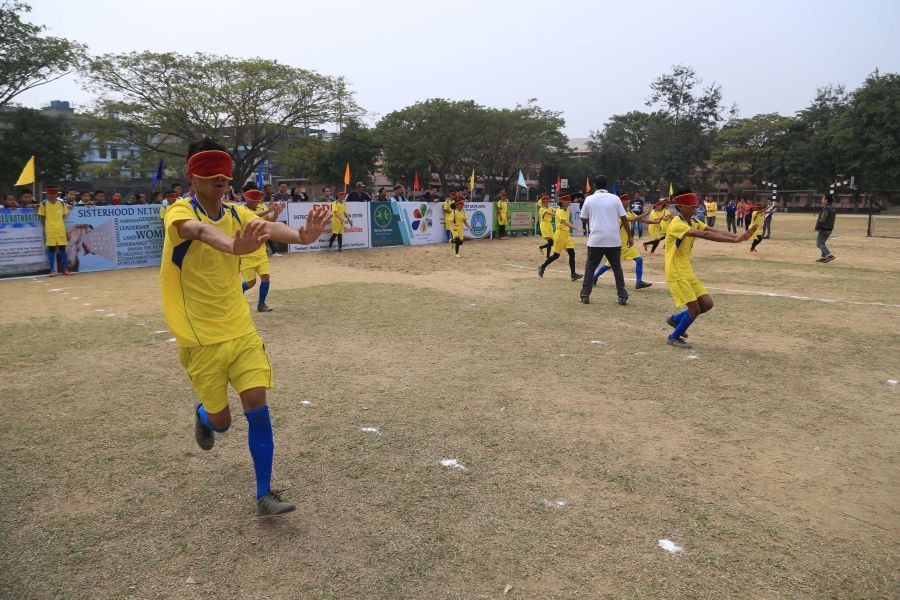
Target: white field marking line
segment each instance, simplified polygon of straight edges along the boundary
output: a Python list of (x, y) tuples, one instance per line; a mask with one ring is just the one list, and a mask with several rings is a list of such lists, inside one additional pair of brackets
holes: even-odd
[[(873, 302), (855, 301), (840, 299), (830, 299), (802, 296), (774, 292), (770, 292), (747, 290), (741, 290), (708, 286), (707, 289), (717, 291), (746, 295), (751, 295), (786, 298), (805, 301), (811, 301), (827, 303), (838, 303), (854, 305), (874, 306), (878, 306), (890, 308), (900, 308), (900, 304), (895, 304), (879, 302)], [(518, 269), (532, 270), (532, 267), (514, 264), (506, 264), (506, 266)], [(667, 285), (664, 281), (644, 280), (648, 282), (661, 285)], [(564, 273), (569, 272), (559, 269), (548, 269), (548, 271)], [(637, 281), (633, 278), (626, 278), (626, 281)]]
[(679, 546), (672, 541), (667, 539), (659, 539), (658, 542), (658, 546), (664, 550), (670, 553), (678, 553), (683, 551), (683, 548)]
[(447, 468), (458, 469), (463, 471), (467, 469), (463, 464), (458, 462), (457, 459), (444, 459), (440, 461), (441, 465)]
[(370, 433), (377, 433), (375, 434), (381, 433), (379, 429), (375, 427), (361, 427), (359, 432)]

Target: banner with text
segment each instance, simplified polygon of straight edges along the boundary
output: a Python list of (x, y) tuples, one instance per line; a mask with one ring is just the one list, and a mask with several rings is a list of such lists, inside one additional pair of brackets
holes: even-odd
[(48, 265), (45, 252), (43, 232), (40, 220), (35, 209), (16, 209), (0, 208), (0, 277), (6, 277), (37, 274), (48, 272)]
[(465, 239), (490, 239), (494, 220), (492, 214), (495, 210), (495, 205), (492, 203), (481, 203), (467, 202), (464, 206), (464, 210), (467, 216), (467, 220), (471, 231), (464, 230)]
[[(506, 228), (507, 234), (512, 236), (531, 235), (535, 235), (536, 206), (534, 203), (524, 202), (508, 202), (508, 223)], [(496, 209), (496, 205), (494, 205), (493, 227), (496, 232), (498, 229), (498, 218)]]
[[(367, 202), (347, 202), (347, 215), (353, 225), (344, 224), (343, 249), (357, 249), (369, 247), (369, 218)], [(308, 214), (317, 208), (330, 208), (330, 204), (321, 204), (310, 202), (301, 202), (297, 203), (289, 203), (283, 214), (287, 213), (287, 224), (292, 228), (296, 229), (305, 225)], [(332, 219), (328, 218), (324, 232), (317, 241), (310, 245), (292, 244), (288, 246), (290, 252), (304, 252), (326, 250), (332, 233)], [(336, 241), (333, 247), (337, 248)]]
[(159, 265), (161, 261), (162, 249), (164, 238), (163, 223), (159, 216), (161, 205), (73, 207), (66, 219), (67, 239), (67, 257), (70, 270), (82, 272)]
[(370, 211), (371, 247), (386, 247), (410, 244), (407, 232), (401, 225), (401, 206), (410, 203), (383, 201), (368, 202)]

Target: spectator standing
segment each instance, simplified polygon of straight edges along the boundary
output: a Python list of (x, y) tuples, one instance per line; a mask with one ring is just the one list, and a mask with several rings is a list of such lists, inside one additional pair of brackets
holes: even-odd
[(765, 239), (769, 239), (771, 231), (771, 225), (773, 217), (777, 209), (777, 200), (773, 199), (770, 199), (768, 204), (765, 209), (765, 213), (762, 231), (762, 235)]
[(121, 193), (117, 192), (114, 192), (112, 197), (111, 200), (111, 205), (121, 205), (122, 203), (122, 198)]
[(267, 205), (273, 200), (272, 185), (270, 184), (265, 184), (263, 187), (263, 202)]
[(737, 207), (733, 198), (729, 198), (728, 202), (724, 208), (726, 215), (726, 223), (728, 232), (737, 233), (736, 219)]
[[(627, 305), (628, 296), (620, 259), (622, 246), (620, 227), (627, 233), (627, 247), (633, 246), (633, 231), (627, 218), (625, 209), (620, 198), (606, 190), (607, 179), (603, 174), (594, 178), (595, 193), (587, 198), (582, 208), (582, 214), (589, 220), (591, 233), (588, 237), (585, 273), (594, 274), (602, 259), (606, 258), (614, 274), (619, 305)], [(583, 303), (588, 305), (593, 286), (593, 277), (585, 277), (580, 296)]]
[(87, 191), (82, 191), (78, 200), (77, 205), (82, 206), (93, 206), (93, 200), (91, 192)]
[(64, 199), (66, 204), (70, 207), (75, 206), (77, 202), (77, 191), (73, 188), (66, 188), (65, 195)]
[[(630, 210), (636, 215), (640, 216), (643, 214), (644, 206), (644, 201), (640, 193), (641, 192), (635, 192), (634, 197), (631, 201), (630, 206)], [(639, 221), (635, 221), (631, 223), (632, 231), (632, 235), (637, 234), (639, 238), (643, 238), (643, 222)]]
[(19, 203), (21, 208), (36, 208), (34, 204), (34, 198), (33, 194), (31, 190), (23, 190), (20, 194), (19, 199)]
[(696, 209), (695, 216), (696, 220), (706, 224), (706, 219), (707, 215), (706, 208), (705, 204), (703, 202), (699, 202)]
[[(287, 183), (281, 181), (278, 185), (278, 192), (273, 195), (274, 202), (290, 202), (292, 199), (291, 195), (288, 191)], [(267, 203), (266, 206), (270, 206)]]
[(393, 187), (394, 195), (390, 199), (390, 201), (395, 202), (404, 202), (408, 200), (405, 196), (405, 190), (403, 186), (398, 184)]
[[(67, 237), (64, 219), (69, 212), (68, 205), (58, 199), (59, 188), (55, 187), (46, 187), (45, 191), (47, 199), (41, 202), (38, 212), (44, 231), (44, 236), (48, 262), (51, 277), (55, 277), (58, 272), (68, 276), (73, 274), (68, 268), (67, 261)], [(56, 261), (57, 269), (54, 269), (54, 257)]]
[(718, 207), (717, 203), (712, 196), (707, 196), (705, 204), (706, 212), (706, 222), (709, 227), (714, 227), (716, 222), (717, 213)]
[(4, 201), (4, 207), (9, 209), (20, 208), (20, 205), (16, 198), (14, 194), (6, 194)]
[(375, 199), (377, 201), (388, 201), (391, 199), (387, 196), (387, 192), (386, 189), (382, 187), (383, 188), (379, 188), (377, 195)]
[(744, 221), (744, 217), (746, 213), (746, 201), (742, 197), (737, 204), (736, 215), (736, 226), (739, 228), (743, 226)]
[(821, 257), (815, 262), (825, 263), (830, 262), (836, 258), (829, 250), (826, 245), (827, 240), (833, 231), (835, 222), (835, 208), (833, 204), (834, 200), (832, 196), (823, 196), (821, 203), (822, 208), (818, 217), (815, 228), (817, 235), (816, 243), (821, 253)]
[(305, 186), (297, 186), (291, 190), (292, 201), (299, 202), (306, 202), (310, 200), (306, 192)]
[(496, 205), (499, 233), (499, 240), (506, 240), (510, 239), (506, 233), (506, 227), (508, 222), (509, 216), (507, 193), (505, 189), (500, 189)]
[(349, 193), (346, 198), (346, 202), (362, 202), (371, 201), (371, 196), (367, 193), (365, 189), (365, 185), (361, 182), (357, 182), (354, 190)]

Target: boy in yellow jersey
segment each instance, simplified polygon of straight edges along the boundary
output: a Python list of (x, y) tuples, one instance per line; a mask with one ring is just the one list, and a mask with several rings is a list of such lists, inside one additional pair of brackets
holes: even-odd
[(453, 240), (453, 224), (454, 220), (453, 215), (457, 198), (456, 192), (450, 192), (448, 198), (443, 202), (442, 209), (444, 216), (444, 221), (447, 239), (451, 244)]
[(556, 229), (553, 239), (553, 254), (545, 260), (538, 270), (539, 277), (543, 278), (545, 270), (549, 265), (560, 257), (564, 250), (568, 255), (572, 282), (583, 278), (582, 274), (576, 273), (574, 243), (571, 236), (571, 230), (582, 232), (583, 230), (574, 226), (571, 222), (571, 215), (568, 209), (572, 196), (566, 195), (558, 198), (559, 206), (555, 211)]
[[(257, 308), (257, 312), (272, 312), (265, 302), (270, 288), (270, 264), (265, 245), (261, 245), (258, 249), (251, 253), (241, 256), (240, 263), (240, 270), (243, 280), (241, 285), (243, 293), (255, 286), (257, 275), (260, 279), (260, 285)], [(271, 208), (261, 201), (264, 193), (255, 188), (255, 184), (248, 184), (243, 194), (247, 209), (255, 213), (259, 218), (274, 222), (286, 206), (283, 202), (270, 202)]]
[(509, 215), (507, 194), (506, 190), (500, 190), (498, 194), (498, 200), (496, 204), (497, 216), (498, 220), (499, 236), (499, 240), (506, 240), (510, 239), (506, 234), (506, 227), (508, 223)]
[(44, 189), (48, 199), (41, 202), (37, 211), (43, 227), (47, 258), (49, 263), (50, 277), (56, 277), (57, 271), (54, 267), (54, 257), (59, 272), (68, 276), (74, 274), (68, 269), (67, 258), (67, 236), (64, 220), (69, 212), (67, 204), (58, 199), (59, 189), (55, 187), (48, 187)]
[(754, 205), (752, 208), (752, 215), (750, 223), (750, 227), (757, 226), (757, 233), (751, 246), (750, 251), (751, 253), (758, 254), (756, 248), (764, 238), (763, 235), (763, 227), (765, 215), (765, 207), (762, 205)]
[(706, 222), (709, 227), (715, 227), (718, 206), (716, 200), (711, 196), (707, 196), (705, 204), (706, 209), (707, 213)]
[(161, 208), (159, 214), (160, 219), (164, 221), (165, 217), (165, 213), (168, 206), (169, 206), (175, 202), (179, 199), (179, 195), (176, 191), (171, 191), (166, 194), (166, 200), (165, 204)]
[(550, 258), (554, 235), (554, 227), (553, 223), (555, 214), (555, 209), (550, 206), (551, 199), (550, 196), (545, 194), (541, 198), (538, 203), (538, 218), (541, 237), (545, 239), (545, 244), (539, 246), (539, 251), (546, 249), (546, 258)]
[(661, 200), (655, 204), (653, 209), (649, 212), (648, 230), (651, 240), (643, 243), (643, 248), (645, 252), (650, 245), (650, 254), (654, 254), (656, 249), (660, 242), (664, 240), (665, 234), (665, 230), (668, 226), (667, 209), (668, 201)]
[[(643, 267), (643, 260), (636, 248), (628, 245), (628, 231), (620, 225), (621, 252), (620, 257), (620, 261), (631, 260), (635, 261), (636, 271), (636, 280), (635, 289), (644, 289), (652, 286), (651, 283), (643, 281), (642, 277)], [(652, 226), (656, 225), (660, 222), (659, 218), (654, 219), (637, 214), (629, 209), (631, 200), (630, 195), (626, 193), (620, 196), (625, 212), (625, 217), (629, 223), (644, 223)], [(597, 270), (593, 277), (594, 286), (596, 285), (599, 278), (602, 274), (612, 267), (605, 261)]]
[(160, 280), (164, 317), (177, 342), (180, 361), (187, 371), (200, 401), (194, 413), (196, 440), (202, 449), (209, 450), (214, 446), (213, 432), (226, 432), (232, 423), (226, 387), (230, 384), (239, 395), (248, 423), (248, 443), (256, 477), (257, 515), (274, 515), (294, 510), (296, 506), (283, 500), (270, 486), (274, 447), (272, 428), (266, 398), (267, 389), (274, 386), (270, 363), (240, 290), (239, 256), (254, 252), (270, 238), (284, 243), (309, 244), (318, 239), (329, 211), (315, 211), (308, 216), (306, 227), (295, 231), (283, 223), (265, 221), (245, 207), (221, 201), (232, 178), (232, 157), (215, 142), (205, 139), (190, 145), (188, 152), (187, 177), (196, 196), (179, 200), (166, 209), (165, 238), (160, 269)]
[(667, 343), (678, 348), (688, 349), (693, 347), (684, 340), (688, 328), (700, 314), (712, 310), (713, 302), (707, 290), (694, 273), (691, 264), (691, 255), (694, 238), (700, 238), (718, 242), (741, 243), (756, 232), (756, 226), (741, 235), (708, 228), (706, 224), (693, 218), (698, 204), (698, 197), (687, 189), (680, 190), (673, 200), (675, 215), (672, 219), (667, 231), (665, 274), (669, 290), (674, 300), (676, 307), (685, 306), (685, 310), (670, 316), (666, 323), (673, 328)]
[(456, 258), (460, 258), (459, 250), (464, 241), (464, 228), (471, 232), (464, 209), (465, 202), (463, 196), (456, 195), (455, 209), (452, 214), (451, 228), (452, 242), (455, 252)]
[(346, 192), (338, 192), (336, 200), (331, 205), (332, 216), (331, 220), (332, 228), (332, 234), (329, 240), (328, 248), (331, 249), (335, 240), (338, 242), (338, 252), (342, 252), (343, 236), (345, 223), (352, 228), (352, 221), (347, 215), (347, 206), (345, 202)]

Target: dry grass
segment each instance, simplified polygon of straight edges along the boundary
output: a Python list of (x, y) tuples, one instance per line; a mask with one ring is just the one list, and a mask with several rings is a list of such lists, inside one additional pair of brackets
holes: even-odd
[[(747, 247), (697, 243), (697, 270), (713, 291), (717, 306), (690, 330), (698, 360), (665, 345), (663, 320), (673, 309), (664, 285), (633, 293), (629, 307), (616, 307), (610, 280), (598, 288), (589, 307), (578, 304), (577, 287), (561, 271), (535, 277), (539, 256), (532, 240), (467, 244), (457, 262), (443, 246), (283, 257), (273, 261), (272, 314), (255, 315), (275, 366), (278, 389), (271, 395), (276, 435), (276, 478), (300, 504), (296, 513), (266, 522), (252, 518), (253, 479), (243, 419), (208, 454), (195, 447), (190, 423), (191, 390), (160, 317), (154, 269), (80, 275), (63, 281), (0, 281), (7, 309), (0, 319), (6, 379), (0, 394), (0, 495), (0, 598), (493, 598), (545, 598), (649, 597), (886, 598), (897, 596), (898, 394), (885, 380), (899, 378), (900, 308), (724, 292), (717, 289), (783, 293), (825, 299), (900, 305), (900, 241), (863, 238), (855, 220), (839, 218), (834, 263), (818, 266), (808, 217), (781, 217), (758, 259), (747, 257)], [(661, 258), (646, 258), (646, 278), (661, 282)], [(656, 547), (662, 537), (686, 548), (672, 556)], [(446, 470), (437, 461), (456, 457), (468, 470)]]

